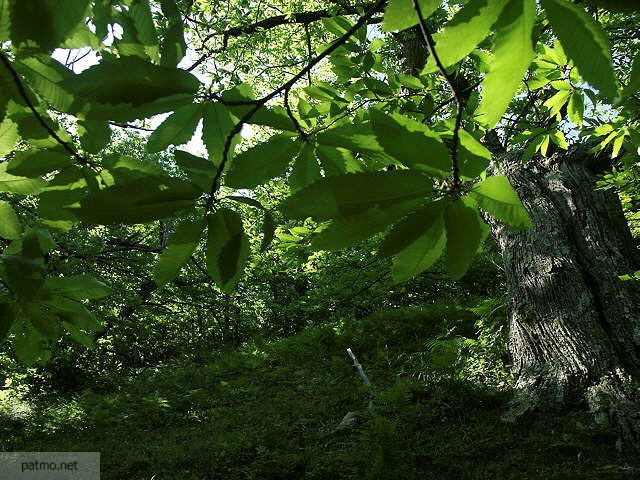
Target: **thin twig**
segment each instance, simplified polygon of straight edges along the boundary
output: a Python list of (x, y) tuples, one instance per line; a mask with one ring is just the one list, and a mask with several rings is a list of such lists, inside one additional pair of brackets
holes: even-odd
[(463, 106), (463, 100), (461, 95), (457, 91), (452, 78), (447, 72), (435, 50), (435, 43), (431, 34), (427, 26), (420, 7), (418, 0), (413, 0), (413, 5), (418, 17), (420, 29), (429, 50), (429, 54), (433, 57), (434, 61), (440, 72), (445, 79), (452, 91), (456, 104), (456, 119), (453, 134), (452, 161), (452, 166), (451, 170), (453, 179), (453, 185), (455, 191), (459, 190), (461, 184), (458, 161), (459, 132), (462, 124)]
[(0, 60), (10, 72), (12, 76), (20, 94), (23, 98), (34, 115), (43, 128), (70, 154), (78, 160), (78, 162), (84, 165), (88, 164), (88, 161), (77, 153), (67, 142), (63, 141), (57, 133), (49, 126), (36, 109), (29, 97), (19, 76), (4, 53), (0, 52)]
[(290, 106), (289, 97), (290, 89), (286, 89), (284, 96), (284, 104), (288, 115), (294, 124), (297, 131), (298, 131), (302, 138), (306, 140), (309, 136), (302, 128), (298, 120), (294, 115)]
[[(313, 54), (311, 38), (309, 27), (309, 23), (305, 23), (304, 25), (306, 40), (308, 57), (308, 61), (310, 62), (312, 58)], [(312, 82), (311, 74), (311, 70), (307, 72), (308, 85), (311, 86)]]
[(112, 125), (120, 128), (133, 129), (144, 131), (152, 132), (156, 131), (154, 129), (138, 126), (132, 124), (126, 123), (121, 123), (113, 121), (108, 122)]
[[(455, 97), (452, 97), (436, 105), (430, 115), (432, 116), (436, 114), (439, 110), (446, 106), (455, 101)], [(464, 94), (473, 90), (478, 87), (481, 83), (481, 81), (478, 81), (471, 85), (460, 93)]]
[(533, 106), (538, 97), (538, 91), (532, 93), (526, 80), (524, 83), (528, 91), (529, 98), (527, 102), (517, 116), (512, 120), (511, 125), (506, 128), (505, 138), (504, 141), (506, 145), (508, 142), (509, 131), (514, 130), (517, 126), (517, 125), (524, 116), (527, 111)]

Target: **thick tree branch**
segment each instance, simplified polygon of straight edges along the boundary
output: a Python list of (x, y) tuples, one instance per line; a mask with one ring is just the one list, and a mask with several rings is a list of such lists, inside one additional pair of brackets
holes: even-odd
[[(222, 36), (222, 47), (205, 53), (192, 65), (186, 71), (191, 71), (201, 64), (211, 55), (223, 51), (227, 48), (229, 39), (265, 30), (269, 30), (283, 25), (302, 24), (306, 26), (323, 18), (328, 18), (338, 15), (335, 11), (326, 9), (314, 11), (295, 13), (291, 15), (279, 15), (261, 20), (248, 25), (233, 27), (221, 32), (212, 33), (203, 38), (203, 45), (216, 36)], [(357, 6), (342, 6), (342, 10), (339, 14), (353, 15), (358, 14), (361, 9), (369, 12), (372, 7), (376, 5), (376, 9), (368, 18), (375, 14), (383, 11), (384, 3), (376, 2), (378, 3), (368, 3)], [(376, 20), (369, 23), (376, 23), (380, 20)]]
[[(224, 37), (238, 37), (242, 35), (253, 33), (260, 30), (268, 30), (282, 25), (301, 24), (308, 24), (322, 19), (336, 16), (335, 11), (327, 9), (323, 10), (295, 13), (289, 16), (285, 15), (280, 15), (272, 17), (244, 26), (233, 27), (220, 33), (213, 33), (204, 38), (206, 42), (215, 36), (221, 35)], [(358, 6), (343, 6), (341, 14), (357, 15), (361, 9), (368, 12), (372, 7), (377, 6), (377, 9), (371, 13), (382, 12), (384, 4), (376, 3), (369, 3)]]

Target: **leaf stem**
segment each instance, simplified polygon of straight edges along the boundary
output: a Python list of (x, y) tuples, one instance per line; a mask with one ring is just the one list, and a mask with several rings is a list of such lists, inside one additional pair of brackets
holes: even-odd
[(284, 93), (284, 104), (288, 115), (294, 124), (296, 129), (304, 140), (307, 140), (309, 136), (302, 128), (298, 120), (294, 115), (290, 106), (289, 97), (290, 89), (286, 89)]
[(0, 60), (10, 72), (21, 96), (25, 101), (28, 107), (41, 125), (67, 152), (77, 159), (80, 164), (87, 165), (89, 162), (85, 158), (81, 156), (66, 142), (60, 138), (56, 131), (51, 128), (37, 110), (31, 101), (19, 76), (4, 53), (0, 52)]
[(463, 106), (463, 101), (462, 97), (456, 88), (452, 77), (448, 74), (435, 49), (435, 43), (432, 35), (427, 26), (420, 7), (418, 0), (413, 0), (413, 5), (419, 20), (419, 25), (430, 55), (432, 56), (437, 67), (452, 91), (453, 97), (456, 103), (456, 116), (455, 125), (453, 133), (452, 162), (451, 172), (453, 179), (453, 187), (456, 192), (460, 189), (461, 183), (458, 163), (459, 133), (462, 124)]

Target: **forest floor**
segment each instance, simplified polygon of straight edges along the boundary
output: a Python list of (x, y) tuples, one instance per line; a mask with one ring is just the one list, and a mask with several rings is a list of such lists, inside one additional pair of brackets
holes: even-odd
[[(616, 449), (616, 437), (604, 427), (593, 427), (591, 417), (585, 412), (556, 412), (529, 418), (515, 425), (501, 422), (510, 395), (508, 385), (468, 374), (471, 367), (426, 375), (415, 375), (416, 358), (406, 353), (407, 341), (397, 350), (380, 343), (381, 333), (376, 331), (376, 343), (335, 328), (310, 328), (292, 338), (248, 346), (212, 356), (208, 361), (178, 360), (72, 394), (44, 394), (29, 402), (27, 395), (6, 390), (0, 400), (0, 448), (6, 451), (100, 451), (103, 480), (256, 479), (620, 479), (640, 478), (640, 460), (636, 453)], [(366, 390), (344, 350), (351, 345), (373, 383), (372, 392)], [(350, 427), (337, 428), (346, 413), (356, 411), (362, 413)], [(389, 343), (405, 335), (393, 330)], [(373, 409), (367, 408), (372, 393)]]

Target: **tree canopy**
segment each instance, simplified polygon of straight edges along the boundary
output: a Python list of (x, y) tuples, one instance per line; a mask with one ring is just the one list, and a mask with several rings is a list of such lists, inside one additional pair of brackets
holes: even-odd
[[(140, 293), (110, 315), (120, 318), (158, 289), (182, 282), (180, 272), (189, 267), (219, 295), (233, 295), (250, 261), (259, 266), (261, 253), (277, 246), (286, 259), (317, 257), (377, 239), (377, 258), (392, 258), (391, 276), (399, 284), (431, 268), (441, 256), (452, 280), (464, 276), (489, 233), (486, 214), (518, 230), (532, 226), (528, 215), (495, 158), (498, 151), (523, 151), (523, 162), (590, 138), (593, 153), (613, 160), (616, 169), (602, 179), (603, 187), (619, 187), (633, 216), (640, 133), (637, 128), (640, 75), (637, 11), (635, 1), (499, 0), (396, 0), (361, 3), (282, 2), (281, 6), (238, 2), (120, 0), (0, 1), (0, 156), (0, 235), (4, 251), (0, 257), (0, 332), (12, 338), (16, 356), (27, 364), (48, 360), (52, 346), (64, 334), (89, 347), (113, 321), (94, 315), (87, 303), (110, 295), (119, 282), (117, 266), (98, 280), (69, 241), (71, 237), (101, 244), (109, 231), (116, 250), (158, 253), (150, 279), (139, 284)], [(427, 49), (426, 62), (410, 58), (416, 44)], [(157, 246), (142, 242), (159, 229)]]

